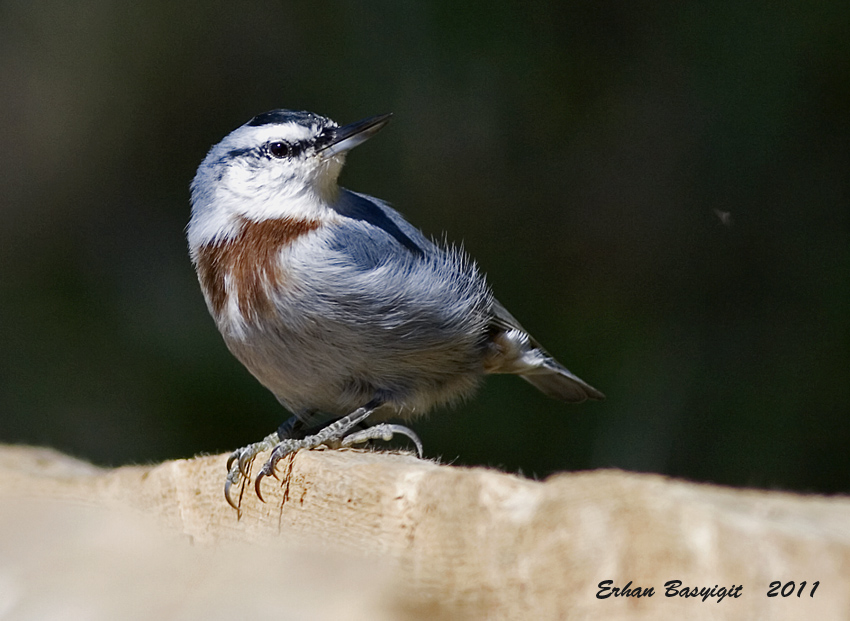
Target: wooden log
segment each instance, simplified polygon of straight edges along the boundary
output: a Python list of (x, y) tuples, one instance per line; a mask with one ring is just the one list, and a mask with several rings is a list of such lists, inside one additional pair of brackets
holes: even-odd
[[(278, 465), (280, 480), (263, 481), (264, 504), (248, 485), (241, 498), (241, 516), (224, 502), (225, 454), (149, 465), (102, 470), (45, 449), (0, 446), (0, 619), (5, 609), (29, 613), (56, 594), (56, 606), (67, 606), (68, 593), (54, 567), (90, 568), (88, 618), (151, 617), (151, 610), (136, 602), (140, 594), (156, 592), (164, 607), (156, 613), (167, 618), (230, 617), (273, 611), (280, 618), (456, 619), (748, 619), (850, 618), (850, 499), (731, 489), (613, 470), (560, 474), (540, 483), (488, 469), (445, 466), (406, 455), (346, 450), (302, 451)], [(103, 576), (122, 576), (123, 587), (94, 589)], [(664, 583), (681, 581), (674, 597)], [(39, 570), (14, 572), (29, 563)]]

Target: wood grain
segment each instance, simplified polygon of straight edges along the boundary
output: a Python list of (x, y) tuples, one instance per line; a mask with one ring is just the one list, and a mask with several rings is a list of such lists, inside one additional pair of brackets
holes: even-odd
[[(241, 598), (266, 589), (276, 593), (275, 601), (312, 602), (312, 618), (323, 618), (323, 609), (343, 595), (352, 604), (332, 618), (609, 619), (749, 619), (850, 618), (850, 499), (731, 489), (614, 470), (561, 474), (540, 483), (488, 469), (444, 466), (405, 455), (356, 451), (302, 451), (279, 466), (281, 481), (264, 480), (264, 504), (246, 487), (240, 516), (225, 503), (222, 492), (226, 455), (209, 456), (154, 465), (101, 470), (45, 449), (0, 446), (0, 538), (20, 540), (42, 512), (58, 515), (82, 505), (108, 523), (110, 515), (121, 515), (119, 525), (143, 519), (145, 534), (167, 567), (172, 555), (218, 555), (230, 587), (208, 593), (206, 605), (225, 595)], [(743, 585), (739, 598), (665, 598), (664, 582), (675, 579), (699, 587)], [(814, 597), (766, 597), (770, 581), (821, 582)], [(612, 579), (614, 586), (654, 587), (654, 597), (596, 599), (599, 582)], [(296, 584), (304, 557), (327, 579), (290, 593), (285, 586)], [(46, 536), (45, 563), (76, 540), (72, 534)], [(0, 553), (0, 596), (3, 588), (3, 565)], [(226, 610), (217, 604), (206, 616)], [(267, 572), (257, 572), (260, 560)]]

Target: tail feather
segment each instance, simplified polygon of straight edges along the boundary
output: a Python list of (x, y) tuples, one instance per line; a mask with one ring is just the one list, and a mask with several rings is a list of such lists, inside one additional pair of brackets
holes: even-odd
[(495, 345), (493, 356), (485, 363), (486, 370), (491, 373), (512, 373), (518, 375), (549, 397), (571, 403), (579, 403), (588, 399), (601, 400), (605, 398), (603, 394), (579, 378), (559, 363), (545, 351), (542, 346), (527, 333), (513, 316), (499, 303), (495, 301), (493, 309), (491, 342)]

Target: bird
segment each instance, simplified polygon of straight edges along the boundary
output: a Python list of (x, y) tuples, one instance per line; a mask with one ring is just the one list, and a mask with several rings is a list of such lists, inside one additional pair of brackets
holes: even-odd
[(255, 491), (262, 501), (260, 481), (275, 472), (277, 461), (296, 450), (330, 446), (352, 446), (403, 434), (412, 440), (422, 458), (422, 443), (411, 429), (387, 420), (409, 421), (437, 406), (452, 404), (471, 395), (487, 374), (516, 374), (548, 396), (569, 403), (604, 399), (604, 395), (557, 362), (495, 298), (484, 275), (463, 248), (427, 237), (385, 201), (340, 187), (338, 178), (348, 152), (384, 128), (393, 114), (376, 115), (344, 126), (313, 112), (279, 109), (257, 115), (210, 148), (191, 183), (191, 214), (187, 229), (189, 252), (207, 306), (228, 349), (292, 416), (268, 437), (233, 452), (227, 463), (225, 498), (232, 507), (231, 486), (247, 480), (252, 459), (265, 450), (272, 452), (255, 479)]

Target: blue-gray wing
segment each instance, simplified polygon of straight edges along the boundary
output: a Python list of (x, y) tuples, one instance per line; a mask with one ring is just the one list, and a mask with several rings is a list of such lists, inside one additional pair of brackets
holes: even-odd
[(473, 341), (478, 348), (489, 320), (492, 297), (486, 282), (468, 256), (458, 249), (436, 245), (389, 206), (376, 199), (343, 190), (335, 209), (344, 217), (316, 231), (315, 246), (302, 246), (289, 257), (290, 266), (297, 274), (299, 294), (291, 296), (279, 310), (297, 323), (315, 316), (315, 322), (357, 325), (346, 338), (377, 343), (384, 342), (403, 349), (453, 347), (453, 341), (467, 348)]
[(421, 258), (437, 250), (434, 244), (390, 206), (375, 198), (341, 189), (340, 198), (335, 207), (336, 212), (348, 219), (344, 227), (338, 230), (334, 240), (334, 250), (341, 251), (351, 256), (357, 264), (366, 268), (374, 266), (399, 252), (402, 258)]

